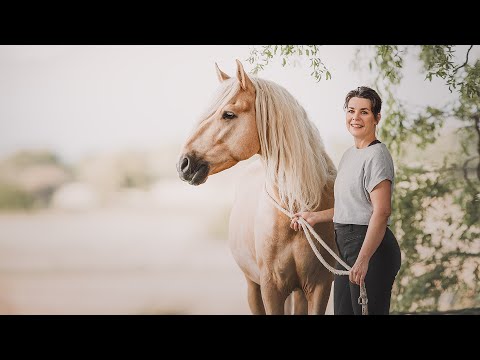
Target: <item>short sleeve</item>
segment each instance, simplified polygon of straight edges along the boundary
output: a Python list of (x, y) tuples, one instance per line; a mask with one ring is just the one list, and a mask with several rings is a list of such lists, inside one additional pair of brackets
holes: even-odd
[(364, 185), (369, 194), (378, 184), (384, 180), (389, 180), (393, 185), (394, 181), (394, 170), (393, 161), (388, 151), (379, 151), (374, 154), (374, 156), (365, 163), (364, 180)]

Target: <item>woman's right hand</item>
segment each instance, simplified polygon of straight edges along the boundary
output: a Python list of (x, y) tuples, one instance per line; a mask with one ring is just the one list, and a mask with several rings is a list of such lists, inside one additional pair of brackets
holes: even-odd
[(300, 212), (295, 214), (294, 215), (294, 216), (292, 220), (291, 219), (290, 227), (296, 231), (297, 231), (302, 228), (300, 224), (298, 222), (298, 218), (303, 218), (309, 225), (313, 226), (318, 222), (317, 217), (317, 213), (315, 212)]

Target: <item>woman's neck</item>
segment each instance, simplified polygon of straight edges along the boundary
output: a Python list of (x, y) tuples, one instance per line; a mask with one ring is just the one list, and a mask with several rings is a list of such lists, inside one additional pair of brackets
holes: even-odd
[(360, 138), (355, 138), (355, 145), (357, 149), (362, 149), (368, 147), (370, 143), (377, 139), (376, 138), (375, 134), (371, 135), (373, 136), (369, 136), (364, 138), (358, 139)]

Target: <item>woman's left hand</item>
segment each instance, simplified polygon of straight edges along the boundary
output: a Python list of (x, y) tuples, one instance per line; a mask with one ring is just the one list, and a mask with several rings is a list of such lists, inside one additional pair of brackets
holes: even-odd
[(368, 270), (369, 262), (368, 260), (364, 259), (357, 258), (357, 260), (353, 266), (350, 271), (349, 278), (351, 282), (358, 285), (362, 285), (363, 283)]

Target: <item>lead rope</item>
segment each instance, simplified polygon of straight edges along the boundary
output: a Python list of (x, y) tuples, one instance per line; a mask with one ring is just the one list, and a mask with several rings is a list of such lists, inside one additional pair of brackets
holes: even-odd
[[(336, 275), (349, 275), (352, 268), (336, 255), (334, 251), (329, 248), (327, 244), (323, 241), (310, 224), (303, 219), (304, 218), (299, 217), (297, 221), (301, 226), (313, 251), (321, 263), (331, 272)], [(309, 232), (309, 230), (318, 241), (346, 270), (338, 270), (329, 265), (327, 261), (323, 258), (318, 250), (314, 244)], [(360, 287), (360, 295), (358, 299), (358, 304), (362, 305), (362, 315), (368, 315), (368, 299), (364, 282)], [(279, 205), (268, 192), (265, 186), (265, 190), (269, 198), (276, 208), (293, 220), (294, 214), (290, 213)]]

